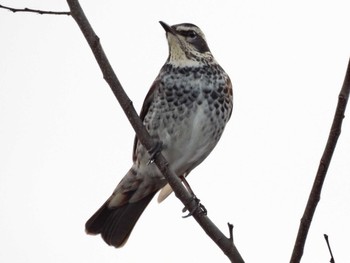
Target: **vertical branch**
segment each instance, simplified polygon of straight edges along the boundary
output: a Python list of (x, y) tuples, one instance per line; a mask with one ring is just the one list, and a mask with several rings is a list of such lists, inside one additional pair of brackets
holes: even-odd
[(338, 98), (338, 102), (335, 114), (328, 139), (325, 149), (322, 156), (314, 182), (309, 197), (303, 216), (301, 219), (299, 228), (297, 236), (291, 258), (290, 262), (295, 263), (300, 262), (303, 252), (307, 236), (315, 210), (319, 201), (322, 188), (331, 159), (341, 132), (341, 128), (347, 103), (349, 97), (350, 89), (350, 59), (348, 65), (343, 85)]
[[(90, 46), (95, 58), (98, 63), (103, 74), (104, 78), (109, 85), (129, 120), (136, 133), (139, 140), (148, 151), (155, 147), (155, 143), (149, 135), (133, 106), (131, 101), (123, 89), (108, 60), (103, 50), (99, 40), (88, 21), (78, 1), (79, 0), (66, 0), (71, 10), (71, 15), (75, 20), (80, 28)], [(192, 215), (199, 224), (208, 235), (220, 248), (227, 256), (231, 262), (240, 263), (244, 262), (233, 242), (231, 238), (227, 238), (213, 223), (209, 218), (197, 209), (197, 204), (189, 193), (182, 184), (181, 180), (175, 174), (169, 167), (168, 163), (160, 153), (155, 159), (155, 163), (169, 183), (176, 195), (186, 207), (190, 211), (195, 211)]]

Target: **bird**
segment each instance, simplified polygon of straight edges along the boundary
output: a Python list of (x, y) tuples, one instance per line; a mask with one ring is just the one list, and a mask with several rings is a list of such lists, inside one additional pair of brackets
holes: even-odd
[[(168, 58), (156, 78), (146, 96), (140, 113), (140, 117), (150, 136), (160, 143), (160, 151), (169, 163), (170, 168), (184, 181), (188, 174), (208, 156), (217, 144), (232, 113), (233, 101), (232, 83), (228, 75), (214, 58), (208, 46), (205, 36), (199, 27), (190, 23), (183, 23), (170, 26), (160, 20), (161, 25), (165, 31), (169, 50)], [(131, 168), (121, 180), (109, 198), (85, 224), (86, 233), (94, 235), (100, 234), (106, 243), (117, 248), (122, 247), (126, 242), (139, 218), (154, 196), (159, 190), (158, 202), (162, 201), (170, 195), (172, 190), (164, 177), (154, 163), (150, 162), (152, 156), (139, 141), (135, 135), (133, 151), (133, 163)]]

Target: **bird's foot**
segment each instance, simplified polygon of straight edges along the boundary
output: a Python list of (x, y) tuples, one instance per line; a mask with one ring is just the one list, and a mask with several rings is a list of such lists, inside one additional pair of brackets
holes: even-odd
[[(200, 199), (199, 199), (194, 195), (193, 194), (193, 199), (196, 203), (196, 207), (191, 211), (189, 211), (187, 215), (181, 217), (186, 218), (187, 218), (191, 216), (199, 209), (199, 213), (201, 213), (205, 215), (207, 215), (207, 208), (206, 210), (205, 206), (200, 203)], [(188, 211), (187, 207), (184, 207), (182, 210), (183, 213), (187, 211)]]
[(150, 158), (148, 162), (147, 161), (147, 165), (152, 164), (157, 156), (160, 154), (163, 148), (163, 144), (162, 141), (158, 140), (156, 140), (154, 145), (148, 152), (150, 156)]

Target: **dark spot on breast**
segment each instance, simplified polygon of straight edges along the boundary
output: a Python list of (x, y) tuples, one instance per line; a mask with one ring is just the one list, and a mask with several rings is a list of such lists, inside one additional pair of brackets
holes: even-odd
[(195, 97), (194, 99), (192, 95), (189, 95), (188, 97), (189, 101), (193, 102), (194, 100), (195, 102)]
[(201, 73), (197, 72), (194, 72), (193, 77), (194, 75), (194, 79), (197, 79), (201, 78)]
[(170, 96), (172, 97), (168, 96), (170, 97), (167, 97), (167, 101), (169, 102), (173, 102), (174, 101), (174, 97)]
[(185, 69), (186, 68), (181, 68), (178, 70), (180, 74), (184, 74), (186, 72)]
[(193, 89), (191, 95), (193, 98), (197, 98), (199, 94), (199, 90), (197, 89)]
[(165, 92), (165, 94), (167, 97), (172, 95), (173, 93), (171, 89), (167, 89)]
[(217, 91), (213, 90), (211, 93), (211, 97), (215, 100), (219, 97), (219, 93)]
[(180, 97), (184, 94), (183, 93), (181, 89), (179, 90), (178, 90), (174, 93), (179, 97)]
[(186, 97), (182, 97), (180, 100), (181, 105), (182, 104), (186, 104), (187, 100), (187, 98)]
[(206, 95), (207, 94), (211, 92), (211, 89), (207, 87), (205, 87), (204, 89), (203, 87), (203, 91)]
[(184, 87), (182, 84), (180, 88), (184, 91), (183, 92), (186, 94), (187, 94), (191, 92), (191, 87), (189, 86)]

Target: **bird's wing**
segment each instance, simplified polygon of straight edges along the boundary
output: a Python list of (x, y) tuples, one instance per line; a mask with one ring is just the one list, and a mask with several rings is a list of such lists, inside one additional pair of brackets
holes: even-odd
[[(153, 102), (155, 92), (159, 85), (159, 79), (157, 78), (153, 83), (145, 98), (140, 114), (140, 118), (142, 121), (143, 122), (146, 115), (152, 102)], [(136, 135), (135, 136), (133, 148), (133, 152), (132, 154), (133, 160), (135, 163), (136, 157), (136, 149), (138, 141), (138, 139)]]

